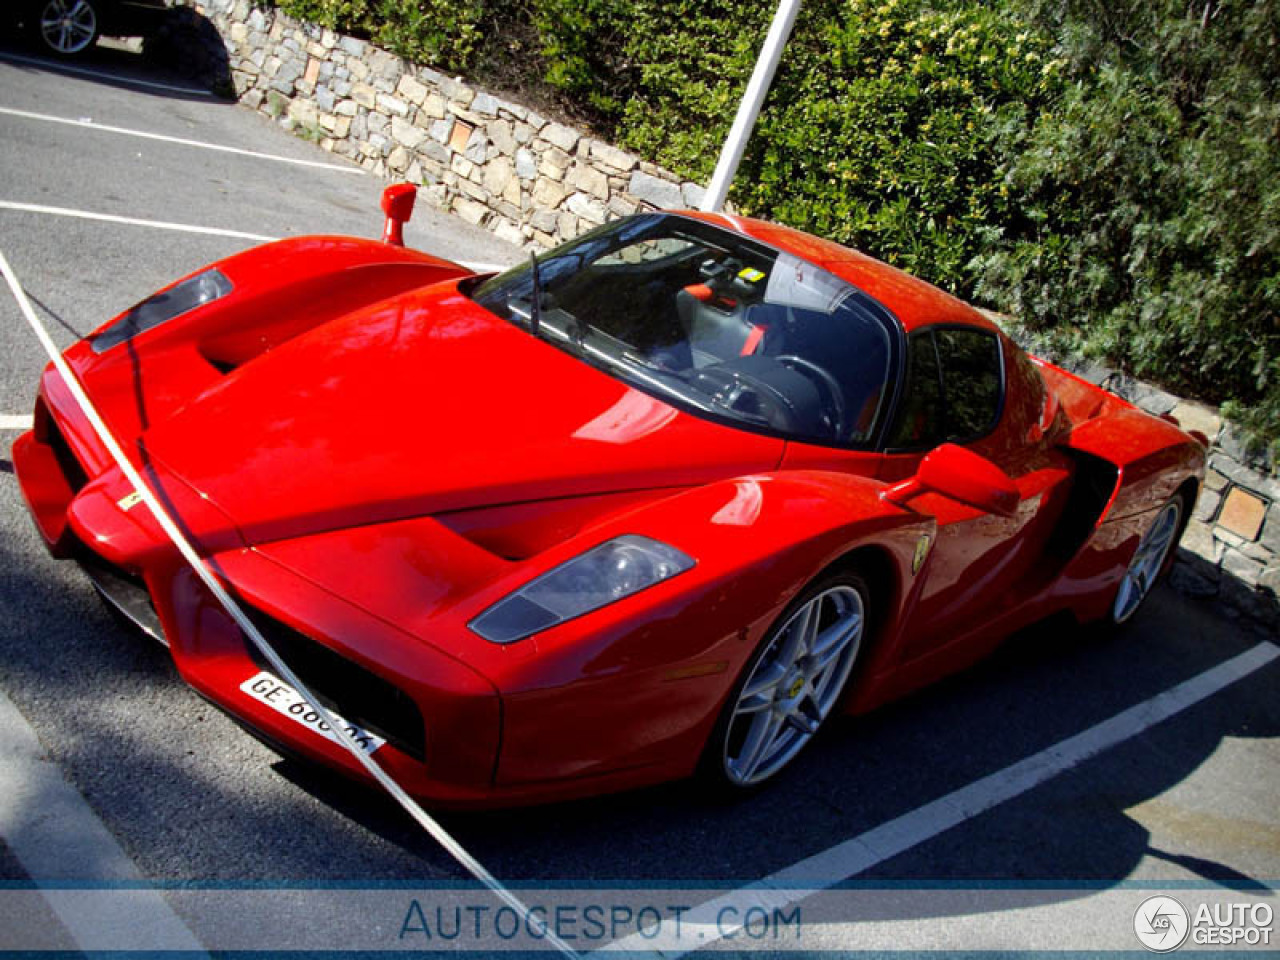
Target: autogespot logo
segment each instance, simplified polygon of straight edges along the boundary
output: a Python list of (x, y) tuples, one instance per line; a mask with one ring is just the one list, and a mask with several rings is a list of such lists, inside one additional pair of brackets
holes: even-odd
[(1134, 931), (1142, 945), (1153, 952), (1163, 953), (1175, 950), (1186, 940), (1190, 925), (1189, 914), (1180, 902), (1166, 895), (1159, 895), (1148, 898), (1137, 909), (1134, 919)]

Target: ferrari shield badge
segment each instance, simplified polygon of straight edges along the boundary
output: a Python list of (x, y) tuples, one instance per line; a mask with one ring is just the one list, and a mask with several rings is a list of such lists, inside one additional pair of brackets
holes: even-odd
[(135, 491), (117, 501), (117, 507), (123, 511), (127, 512), (143, 500), (142, 494)]
[(921, 568), (928, 554), (931, 543), (931, 538), (927, 535), (922, 535), (917, 542), (914, 553), (912, 564), (912, 574), (915, 575)]

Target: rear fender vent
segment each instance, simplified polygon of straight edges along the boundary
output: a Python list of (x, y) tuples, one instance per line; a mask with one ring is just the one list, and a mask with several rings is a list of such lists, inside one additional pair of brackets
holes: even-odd
[(1115, 490), (1119, 475), (1118, 468), (1112, 463), (1082, 451), (1068, 448), (1064, 451), (1075, 459), (1077, 466), (1066, 505), (1046, 548), (1047, 552), (1063, 562), (1070, 560), (1084, 546), (1100, 519)]

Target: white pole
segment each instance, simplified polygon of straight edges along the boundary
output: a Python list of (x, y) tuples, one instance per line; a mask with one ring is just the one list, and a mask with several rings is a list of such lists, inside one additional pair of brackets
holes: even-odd
[(723, 147), (714, 174), (699, 208), (704, 211), (717, 211), (724, 205), (729, 186), (741, 161), (750, 132), (753, 128), (773, 79), (778, 63), (799, 11), (801, 0), (780, 0), (779, 6), (754, 69), (731, 129)]

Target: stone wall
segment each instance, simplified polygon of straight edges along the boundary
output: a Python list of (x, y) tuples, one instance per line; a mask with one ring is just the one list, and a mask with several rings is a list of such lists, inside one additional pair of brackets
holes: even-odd
[[(520, 246), (551, 246), (612, 218), (647, 208), (696, 207), (703, 189), (615, 147), (460, 80), (411, 63), (363, 41), (295, 20), (272, 8), (254, 6), (247, 0), (187, 0), (187, 6), (214, 26), (224, 42), (225, 70), (241, 103), (265, 113), (337, 155), (350, 158), (375, 174), (421, 185), (421, 198)], [(188, 32), (197, 19), (189, 16)]]
[[(615, 147), (461, 81), (407, 62), (366, 42), (294, 20), (271, 8), (254, 7), (248, 0), (176, 0), (187, 3), (174, 25), (175, 45), (195, 75), (233, 89), (242, 103), (265, 113), (333, 153), (350, 158), (374, 174), (421, 184), (424, 199), (521, 246), (551, 246), (611, 218), (641, 209), (697, 206), (702, 189)], [(1183, 592), (1221, 600), (1226, 608), (1280, 627), (1280, 485), (1273, 465), (1250, 458), (1232, 429), (1210, 409), (1187, 402), (1104, 367), (1057, 358), (1066, 367), (1157, 415), (1172, 414), (1185, 428), (1202, 431), (1211, 441), (1208, 476), (1179, 552), (1171, 581)], [(1001, 323), (1020, 337), (1006, 317)]]

